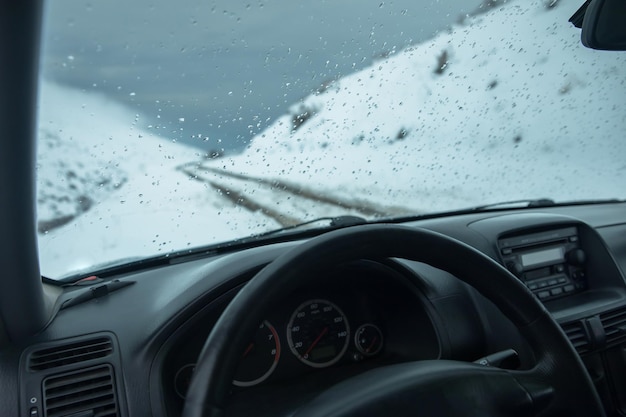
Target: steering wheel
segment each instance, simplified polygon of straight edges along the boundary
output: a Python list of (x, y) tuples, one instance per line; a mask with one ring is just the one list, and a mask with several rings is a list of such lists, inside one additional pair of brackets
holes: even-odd
[(315, 275), (310, 272), (359, 259), (402, 258), (426, 263), (450, 273), (472, 286), (495, 304), (514, 324), (527, 341), (537, 360), (532, 369), (512, 371), (463, 362), (444, 360), (411, 362), (378, 368), (339, 383), (293, 412), (295, 416), (415, 416), (539, 416), (562, 415), (586, 417), (605, 416), (598, 394), (581, 360), (559, 326), (543, 306), (522, 283), (492, 259), (462, 242), (431, 231), (394, 225), (363, 225), (332, 231), (310, 240), (285, 253), (263, 269), (243, 288), (227, 307), (211, 331), (200, 354), (186, 398), (183, 417), (217, 416), (222, 414), (242, 351), (270, 307), (286, 297), (296, 288), (313, 280)]

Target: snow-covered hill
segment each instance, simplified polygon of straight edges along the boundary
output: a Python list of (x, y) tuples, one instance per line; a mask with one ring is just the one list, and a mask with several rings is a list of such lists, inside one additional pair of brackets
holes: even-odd
[(51, 277), (57, 277), (75, 270), (119, 259), (154, 255), (218, 240), (228, 240), (243, 233), (250, 234), (278, 225), (271, 219), (259, 216), (221, 196), (204, 183), (194, 180), (177, 168), (181, 165), (204, 158), (199, 150), (169, 141), (137, 127), (141, 116), (118, 104), (96, 94), (77, 91), (43, 81), (41, 87), (37, 181), (38, 187), (39, 248), (43, 273)]
[(579, 5), (577, 0), (561, 0), (551, 9), (542, 1), (516, 0), (469, 20), (432, 40), (397, 53), (339, 81), (294, 105), (290, 112), (257, 137), (242, 155), (208, 161), (197, 151), (163, 139), (139, 127), (140, 116), (93, 93), (77, 92), (44, 81), (41, 109), (38, 191), (43, 273), (55, 277), (82, 267), (128, 257), (145, 256), (232, 239), (318, 217), (346, 213), (374, 217), (441, 210), (513, 199), (547, 197), (561, 200), (626, 196), (626, 140), (626, 54), (591, 51), (580, 45), (580, 32), (567, 21)]
[[(626, 54), (590, 51), (580, 44), (580, 32), (567, 21), (580, 5), (576, 0), (561, 0), (551, 9), (542, 1), (512, 1), (466, 22), (428, 42), (407, 49), (337, 82), (321, 94), (308, 97), (254, 140), (244, 155), (210, 164), (255, 176), (282, 177), (333, 194), (348, 194), (357, 200), (376, 201), (383, 199), (419, 211), (430, 211), (512, 199), (548, 196), (557, 199), (615, 197), (615, 189), (626, 191), (626, 140)], [(607, 182), (606, 171), (613, 173)]]

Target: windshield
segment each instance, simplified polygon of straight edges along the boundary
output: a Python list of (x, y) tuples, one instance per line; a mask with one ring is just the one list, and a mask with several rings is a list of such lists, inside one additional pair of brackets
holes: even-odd
[(100, 267), (217, 244), (324, 217), (346, 215), (375, 219), (432, 213), (510, 200), (548, 198), (557, 202), (626, 197), (626, 140), (626, 54), (591, 51), (580, 44), (580, 31), (567, 21), (583, 0), (386, 1), (366, 2), (359, 0), (291, 2), (265, 1), (60, 1), (46, 2), (42, 51), (38, 137), (38, 231), (42, 273), (52, 279), (92, 271)]

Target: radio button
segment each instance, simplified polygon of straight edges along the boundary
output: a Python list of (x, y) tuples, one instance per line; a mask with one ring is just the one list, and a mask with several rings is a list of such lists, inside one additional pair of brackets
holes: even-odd
[(538, 283), (538, 287), (540, 288), (544, 288), (548, 286), (548, 282), (546, 281), (542, 281)]
[(556, 279), (552, 279), (548, 281), (548, 285), (553, 286), (551, 285), (555, 285), (557, 284), (557, 280)]
[(531, 290), (535, 290), (539, 288), (538, 287), (537, 283), (530, 283), (532, 284), (528, 284), (528, 288)]
[(562, 278), (558, 278), (557, 282), (560, 284), (563, 284), (567, 282), (567, 279), (564, 277), (560, 277)]
[(503, 248), (501, 251), (502, 255), (510, 255), (512, 253), (512, 249), (510, 248)]
[(563, 265), (561, 264), (554, 266), (554, 272), (557, 273), (563, 273), (565, 269)]
[(559, 287), (560, 288), (554, 288), (550, 290), (551, 295), (555, 296), (563, 293), (563, 289)]
[(575, 287), (575, 286), (571, 284), (563, 286), (563, 289), (566, 293), (574, 291)]
[(545, 299), (551, 296), (549, 291), (541, 291), (537, 293), (538, 298), (541, 299)]

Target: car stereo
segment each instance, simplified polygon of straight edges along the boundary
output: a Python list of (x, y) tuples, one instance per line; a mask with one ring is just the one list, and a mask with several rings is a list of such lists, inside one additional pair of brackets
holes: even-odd
[(498, 242), (498, 247), (504, 266), (516, 276), (542, 301), (565, 296), (582, 291), (587, 287), (585, 272), (585, 253), (581, 248), (576, 227), (567, 227), (552, 230), (500, 238)]

